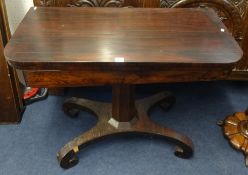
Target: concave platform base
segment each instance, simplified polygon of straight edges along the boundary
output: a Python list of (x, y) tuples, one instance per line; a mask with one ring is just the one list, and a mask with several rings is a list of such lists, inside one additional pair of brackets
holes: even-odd
[[(64, 111), (71, 117), (75, 117), (79, 111), (77, 110), (86, 110), (91, 112), (98, 117), (98, 122), (93, 128), (79, 136), (75, 138), (64, 146), (58, 153), (57, 156), (59, 163), (61, 167), (66, 169), (72, 167), (78, 163), (77, 152), (85, 146), (90, 143), (101, 138), (113, 135), (129, 133), (138, 133), (142, 134), (160, 136), (168, 139), (176, 144), (175, 155), (182, 158), (188, 158), (192, 156), (193, 150), (193, 144), (190, 138), (186, 136), (182, 135), (171, 129), (163, 127), (154, 122), (149, 118), (148, 113), (150, 108), (159, 103), (163, 108), (168, 108), (175, 102), (175, 98), (171, 94), (167, 92), (164, 92), (157, 94), (141, 100), (137, 100), (134, 104), (135, 108), (134, 116), (128, 121), (122, 121), (125, 119), (116, 118), (111, 114), (117, 111), (112, 109), (112, 104), (110, 103), (98, 102), (90, 100), (85, 99), (73, 98), (66, 100), (63, 106)], [(118, 95), (114, 89), (113, 91), (113, 95)], [(131, 114), (128, 110), (125, 114)], [(117, 121), (121, 120), (122, 122)]]

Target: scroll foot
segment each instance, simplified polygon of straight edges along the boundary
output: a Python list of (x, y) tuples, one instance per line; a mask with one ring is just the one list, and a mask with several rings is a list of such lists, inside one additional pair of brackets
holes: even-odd
[(164, 110), (165, 111), (166, 111), (170, 110), (173, 105), (175, 104), (176, 100), (176, 98), (173, 94), (169, 93), (168, 94), (164, 93), (164, 97), (159, 103), (160, 108)]
[(65, 169), (68, 169), (76, 165), (77, 165), (78, 161), (79, 162), (78, 158), (73, 150), (71, 150), (71, 151), (67, 153), (67, 154), (62, 157), (61, 156), (59, 153), (57, 156), (57, 158), (61, 167)]

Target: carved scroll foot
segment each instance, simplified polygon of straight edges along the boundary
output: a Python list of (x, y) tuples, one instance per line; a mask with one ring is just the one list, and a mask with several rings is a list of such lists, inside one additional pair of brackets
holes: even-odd
[(109, 128), (107, 122), (110, 117), (111, 113), (111, 104), (108, 103), (98, 102), (86, 99), (77, 98), (73, 97), (65, 101), (64, 106), (63, 104), (63, 109), (65, 113), (70, 115), (73, 113), (67, 111), (71, 111), (76, 110), (78, 114), (79, 110), (87, 111), (93, 113), (97, 118), (98, 116), (98, 121), (96, 125), (93, 128), (86, 132), (75, 138), (64, 146), (57, 154), (57, 158), (61, 167), (65, 169), (66, 169), (70, 168), (74, 166), (78, 163), (78, 159), (76, 155), (77, 152), (89, 143), (107, 135), (114, 132), (113, 128), (109, 126)]
[[(154, 135), (161, 136), (175, 143), (176, 146), (175, 153), (176, 156), (182, 158), (189, 158), (193, 155), (193, 151), (194, 147), (192, 142), (190, 138), (173, 130), (169, 128), (163, 127), (153, 121), (149, 118), (148, 114), (151, 108), (162, 103), (167, 103), (171, 105), (175, 103), (175, 97), (170, 93), (165, 91), (141, 100), (137, 101), (136, 104), (137, 109), (139, 118), (142, 122), (139, 123), (142, 124), (142, 127), (137, 127), (139, 128), (138, 130), (143, 127), (143, 132)], [(169, 99), (168, 103), (165, 101)]]
[(65, 101), (62, 108), (65, 113), (70, 117), (74, 118), (77, 117), (80, 111), (80, 110), (85, 111), (91, 112), (95, 114), (97, 112), (102, 109), (101, 108), (103, 103), (90, 100), (84, 99), (73, 97), (66, 100)]
[(67, 114), (69, 117), (73, 118), (77, 117), (79, 113), (79, 109), (77, 109), (81, 107), (78, 105), (76, 104), (78, 103), (74, 104), (74, 102), (78, 99), (76, 98), (69, 98), (71, 99), (67, 99), (64, 103), (62, 108), (65, 114)]
[(175, 155), (181, 158), (188, 158), (192, 156), (193, 152), (193, 144), (191, 140), (186, 136), (182, 135), (171, 129), (163, 127), (156, 123), (151, 120), (148, 115), (150, 108), (156, 105), (166, 101), (171, 94), (166, 92), (164, 92), (141, 100), (137, 100), (135, 104), (136, 108), (136, 114), (131, 121), (127, 122), (119, 122), (114, 118), (112, 116), (112, 106), (111, 104), (92, 101), (90, 100), (73, 98), (66, 101), (66, 108), (85, 110), (90, 111), (98, 117), (98, 122), (93, 128), (77, 137), (70, 142), (65, 145), (58, 153), (57, 157), (61, 167), (66, 169), (70, 168), (78, 163), (78, 160), (76, 154), (83, 148), (92, 142), (108, 136), (129, 133), (134, 133), (157, 136), (167, 139), (175, 143), (176, 146)]
[(162, 109), (165, 111), (166, 111), (170, 110), (175, 103), (176, 102), (176, 98), (172, 93), (168, 92), (164, 92), (165, 94), (164, 99), (160, 101), (159, 105), (161, 108)]
[(64, 156), (65, 157), (60, 157), (62, 156), (58, 153), (57, 157), (61, 167), (65, 169), (68, 169), (78, 164), (79, 160), (77, 156), (76, 157), (76, 152), (73, 151), (75, 150), (71, 150), (71, 151), (66, 153)]

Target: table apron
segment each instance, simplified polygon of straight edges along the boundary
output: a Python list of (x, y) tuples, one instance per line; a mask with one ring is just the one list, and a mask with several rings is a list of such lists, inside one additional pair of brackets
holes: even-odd
[(18, 70), (18, 75), (20, 82), (26, 86), (37, 87), (67, 87), (90, 86), (102, 85), (121, 84), (142, 84), (159, 83), (182, 82), (203, 81), (220, 80), (224, 79), (228, 75), (230, 71), (220, 69), (218, 70), (164, 70), (140, 72), (121, 72), (101, 71), (48, 71), (39, 71), (23, 70), (25, 71)]

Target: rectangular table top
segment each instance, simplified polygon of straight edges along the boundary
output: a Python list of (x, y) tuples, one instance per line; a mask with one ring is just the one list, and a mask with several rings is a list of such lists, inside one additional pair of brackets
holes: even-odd
[(59, 70), (70, 69), (82, 69), (91, 65), (108, 66), (114, 66), (124, 61), (123, 65), (156, 64), (172, 65), (177, 64), (207, 65), (205, 66), (218, 65), (233, 64), (241, 58), (242, 52), (238, 45), (228, 32), (213, 10), (190, 8), (181, 9), (177, 8), (173, 9), (159, 8), (91, 8), (40, 8), (35, 7), (30, 9), (11, 39), (5, 50), (5, 55), (10, 64), (19, 69), (24, 70), (50, 70), (55, 69)]

